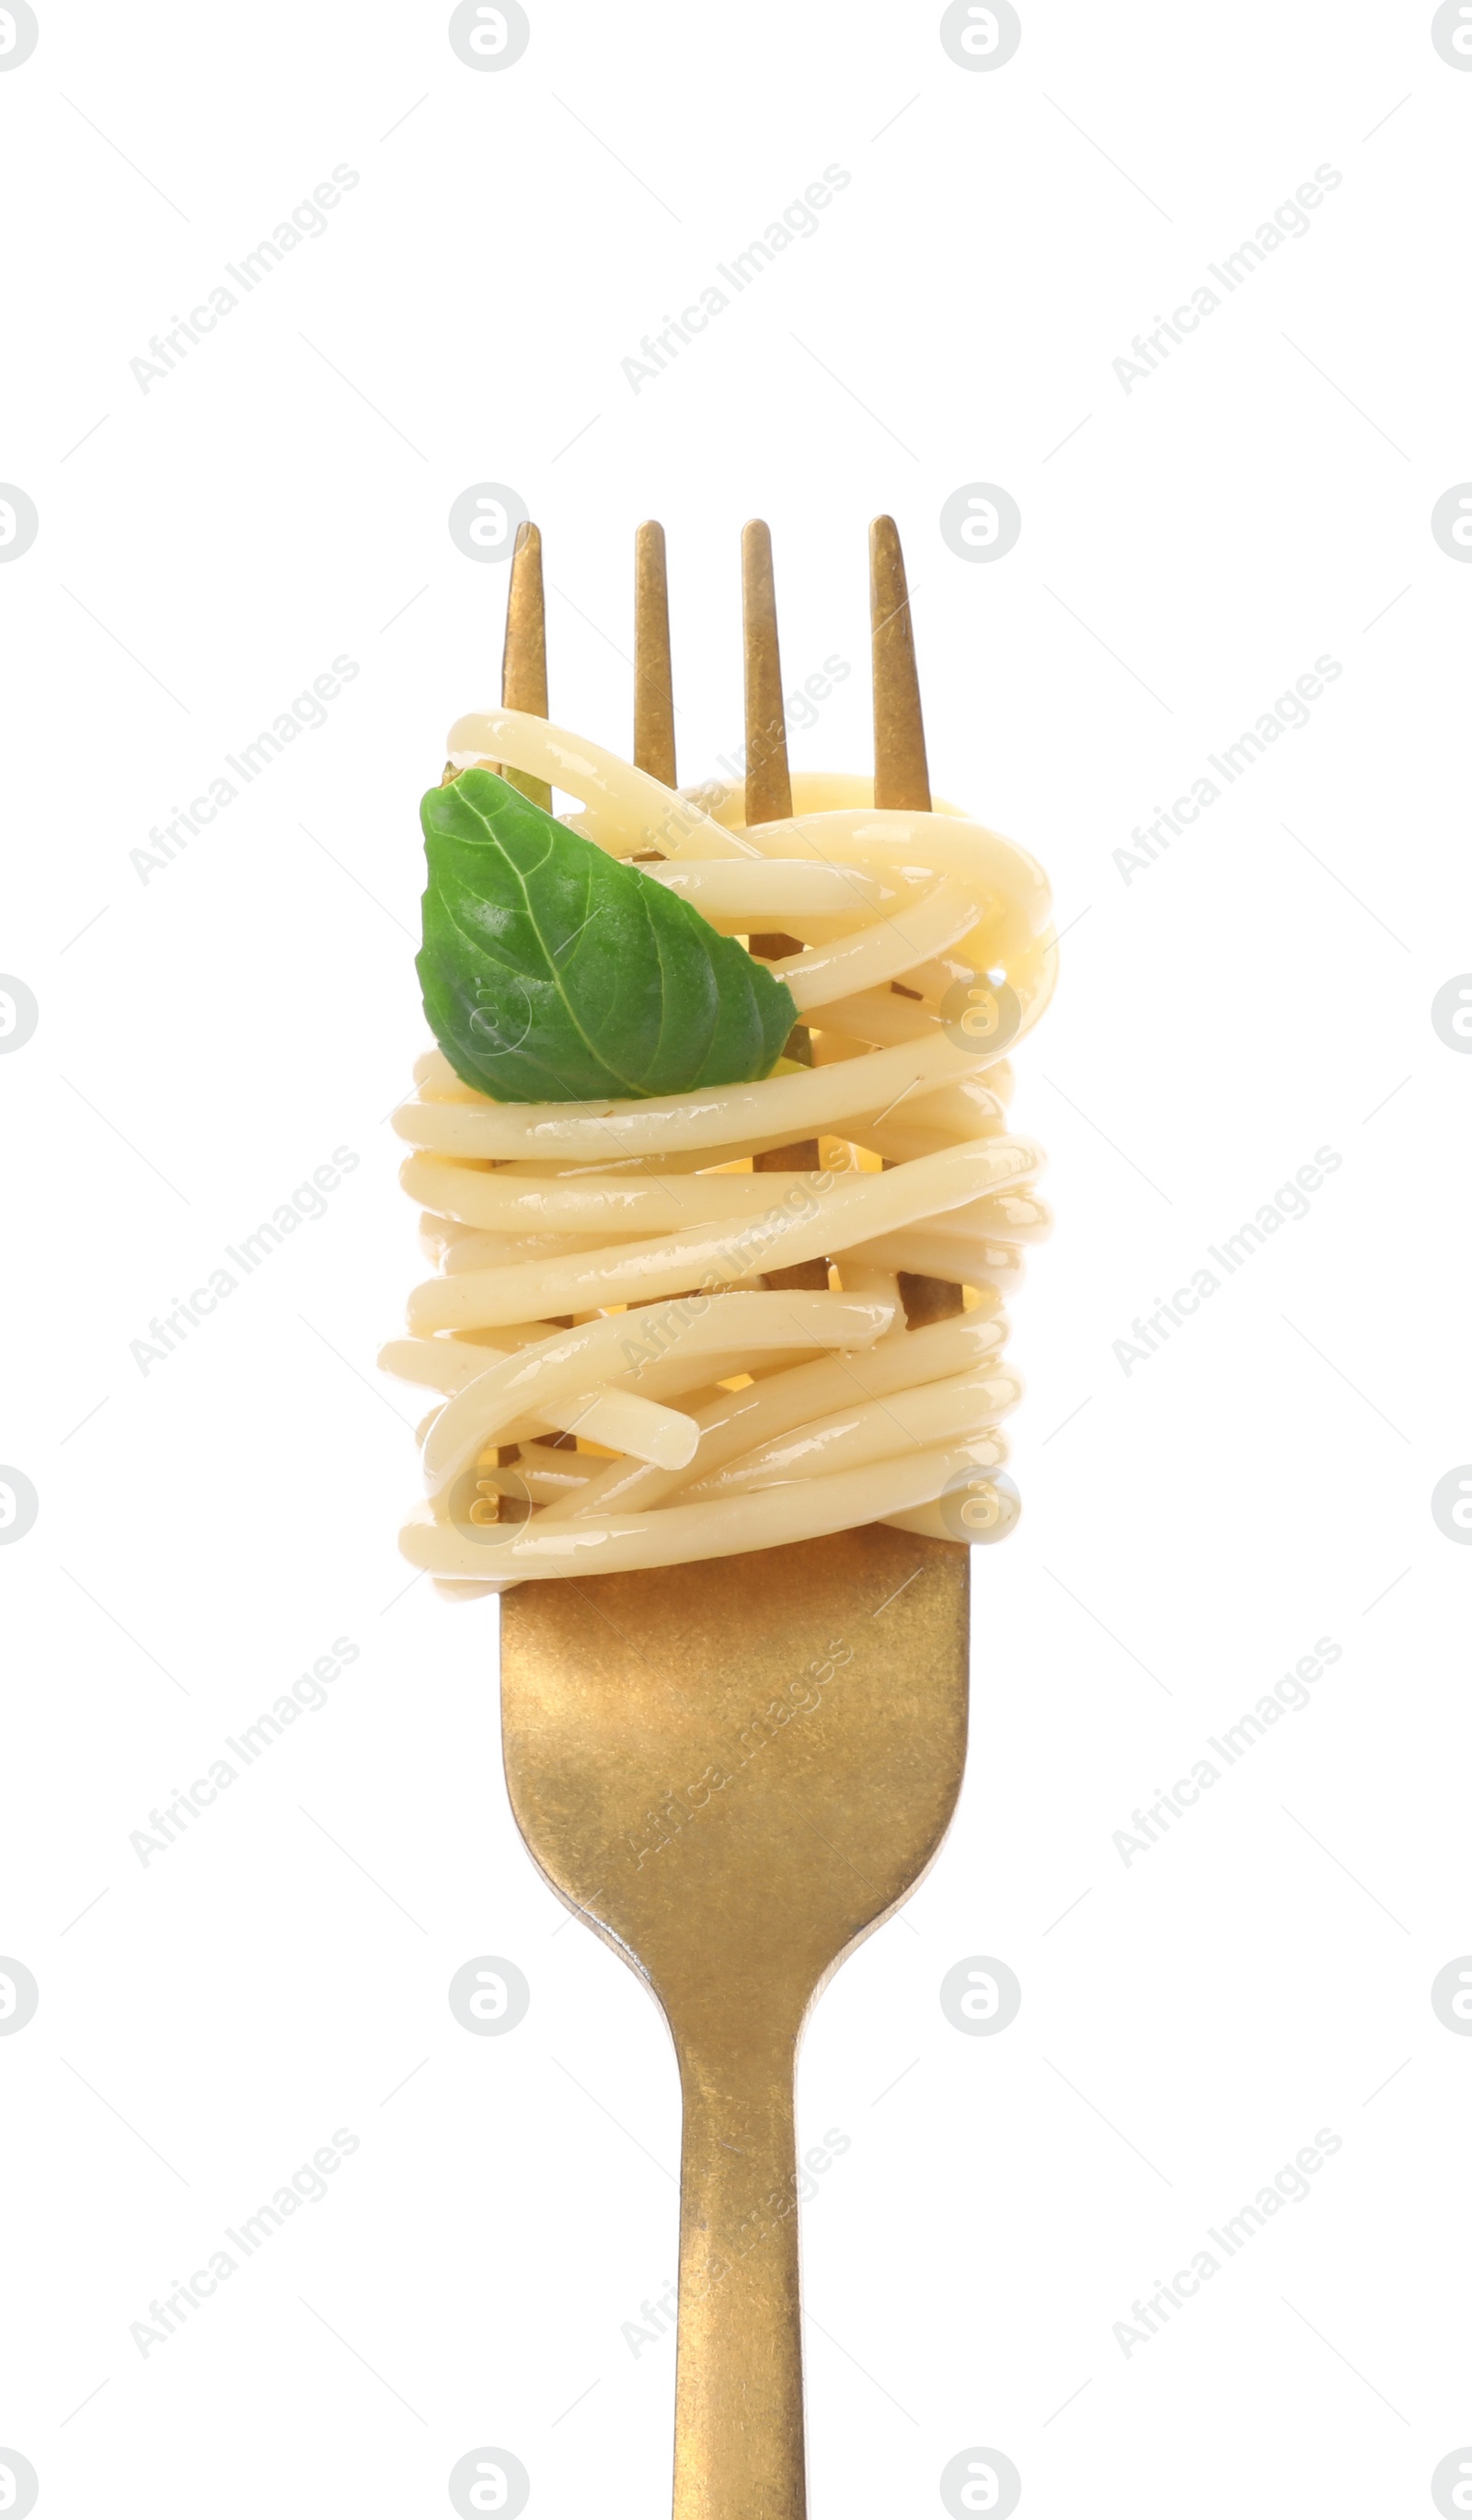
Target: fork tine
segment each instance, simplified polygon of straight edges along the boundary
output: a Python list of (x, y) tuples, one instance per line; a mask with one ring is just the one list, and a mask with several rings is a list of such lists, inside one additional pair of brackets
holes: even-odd
[(511, 566), (502, 673), (502, 704), (545, 718), (548, 711), (541, 539), (539, 528), (528, 520), (518, 526)]
[[(544, 598), (540, 531), (535, 524), (526, 520), (518, 527), (511, 565), (502, 668), (502, 705), (545, 718), (548, 714)], [(550, 811), (552, 790), (544, 781), (507, 768), (502, 775), (535, 803)]]
[[(528, 519), (518, 526), (511, 564), (502, 668), (502, 705), (545, 718), (548, 714), (544, 595), (540, 529)], [(550, 812), (553, 792), (546, 782), (503, 765), (501, 776), (533, 802)], [(505, 1467), (521, 1458), (517, 1445), (497, 1446), (497, 1463)], [(570, 1445), (566, 1435), (553, 1438), (553, 1444)]]
[(883, 516), (873, 520), (870, 530), (870, 584), (876, 808), (931, 810), (931, 795), (912, 626), (903, 558), (894, 518)]
[(633, 757), (635, 766), (672, 788), (676, 783), (676, 771), (666, 540), (662, 524), (651, 519), (637, 527), (635, 551), (635, 655)]
[[(746, 764), (745, 775), (745, 819), (749, 825), (788, 818), (792, 809), (770, 536), (766, 522), (753, 519), (742, 529), (742, 568)], [(751, 951), (764, 960), (777, 960), (801, 950), (800, 941), (778, 931), (751, 936)]]
[[(743, 528), (742, 551), (746, 768), (745, 818), (749, 824), (786, 819), (792, 811), (769, 527), (762, 520), (752, 520)], [(756, 1171), (818, 1171), (820, 1143), (814, 1139), (758, 1153), (753, 1160)], [(819, 1257), (763, 1273), (766, 1287), (822, 1291), (828, 1287), (828, 1260)], [(751, 953), (766, 961), (778, 960), (802, 951), (802, 941), (778, 930), (750, 936)], [(788, 1038), (788, 1055), (812, 1063), (808, 1029), (799, 1024)]]
[[(874, 736), (874, 800), (877, 808), (931, 811), (931, 795), (911, 616), (901, 546), (893, 517), (875, 518), (870, 528), (870, 590)], [(909, 1328), (958, 1315), (965, 1307), (961, 1288), (948, 1282), (900, 1271), (899, 1289)]]
[(742, 544), (746, 768), (746, 820), (750, 825), (787, 818), (792, 810), (775, 604), (770, 532), (764, 521), (752, 519), (743, 529)]

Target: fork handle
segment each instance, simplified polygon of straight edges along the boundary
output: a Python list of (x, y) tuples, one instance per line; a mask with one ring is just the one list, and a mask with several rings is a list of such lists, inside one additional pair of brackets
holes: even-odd
[(805, 2498), (794, 2087), (797, 2039), (766, 2036), (754, 2043), (722, 2038), (715, 2054), (681, 2054), (683, 2126), (673, 2520), (805, 2520)]

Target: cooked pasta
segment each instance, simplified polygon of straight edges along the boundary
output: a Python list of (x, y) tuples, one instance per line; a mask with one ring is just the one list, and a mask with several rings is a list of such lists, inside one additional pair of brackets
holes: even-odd
[[(767, 1078), (645, 1100), (520, 1103), (492, 1101), (462, 1082), (437, 1049), (417, 1062), (415, 1095), (393, 1117), (412, 1151), (402, 1172), (440, 1270), (410, 1297), (407, 1336), (384, 1349), (384, 1367), (443, 1396), (421, 1430), (426, 1499), (402, 1532), (403, 1553), (458, 1593), (731, 1554), (883, 1520), (934, 1537), (958, 1536), (945, 1498), (1005, 1462), (1000, 1423), (1021, 1393), (1003, 1355), (1002, 1297), (1020, 1276), (1022, 1246), (1045, 1231), (1035, 1146), (1005, 1131), (1006, 1049), (1047, 1004), (1056, 959), (1045, 878), (1026, 853), (954, 811), (876, 811), (865, 779), (794, 775), (792, 819), (747, 829), (739, 796), (715, 788), (679, 792), (545, 720), (503, 708), (460, 719), (448, 739), (451, 771), (484, 763), (531, 776), (577, 801), (571, 828), (683, 895), (722, 934), (795, 937), (805, 950), (774, 963), (810, 1033), (811, 1066), (787, 1059)], [(909, 1328), (899, 1282), (909, 1272), (964, 1288), (964, 1311)], [(816, 1139), (816, 1171), (752, 1170), (753, 1156)], [(768, 1273), (827, 1260), (828, 1291), (769, 1285)]]

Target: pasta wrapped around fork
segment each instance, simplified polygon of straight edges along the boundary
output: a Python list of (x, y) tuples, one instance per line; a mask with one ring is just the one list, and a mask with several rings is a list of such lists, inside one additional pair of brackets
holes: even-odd
[[(456, 1591), (662, 1565), (761, 1549), (881, 1520), (934, 1537), (958, 1537), (946, 1497), (981, 1491), (999, 1529), (1016, 1516), (1000, 1426), (1021, 1389), (1005, 1360), (1003, 1299), (1020, 1277), (1023, 1247), (1046, 1231), (1036, 1146), (1007, 1132), (1008, 1049), (1046, 1007), (1057, 964), (1046, 879), (1028, 853), (954, 810), (876, 810), (866, 779), (795, 774), (792, 817), (747, 827), (738, 791), (675, 788), (540, 717), (505, 707), (461, 718), (448, 739), (450, 772), (497, 765), (577, 800), (570, 828), (686, 900), (722, 935), (784, 933), (805, 949), (772, 964), (809, 1031), (812, 1065), (786, 1059), (758, 1080), (644, 1099), (509, 1103), (476, 1091), (434, 1050), (393, 1124), (413, 1150), (402, 1172), (439, 1271), (411, 1295), (408, 1335), (383, 1351), (386, 1368), (443, 1396), (422, 1431), (426, 1501), (403, 1529), (403, 1553)], [(964, 1289), (964, 1310), (909, 1328), (900, 1282), (911, 1272)], [(752, 1158), (798, 1141), (818, 1141), (820, 1163), (804, 1173), (752, 1170)], [(827, 1291), (767, 1283), (802, 1261), (829, 1263)]]

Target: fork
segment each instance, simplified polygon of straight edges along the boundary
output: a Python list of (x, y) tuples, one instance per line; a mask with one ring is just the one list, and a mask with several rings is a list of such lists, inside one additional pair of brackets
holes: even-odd
[[(673, 2520), (802, 2520), (806, 2508), (795, 2121), (795, 2063), (805, 2015), (838, 1963), (905, 1900), (934, 1860), (955, 1805), (965, 1758), (969, 1550), (878, 1524), (786, 1547), (672, 1568), (520, 1585), (500, 1604), (504, 1762), (513, 1813), (531, 1857), (557, 1895), (646, 1982), (673, 2036), (683, 2102)], [(931, 807), (903, 560), (892, 519), (870, 529), (876, 804)], [(791, 813), (769, 533), (756, 522), (743, 535), (748, 824)], [(648, 523), (636, 542), (635, 762), (672, 786), (676, 775), (664, 531)], [(513, 560), (502, 686), (506, 703), (547, 713), (539, 534), (524, 525)], [(960, 1307), (959, 1289), (913, 1278), (901, 1286), (911, 1327)], [(815, 1169), (817, 1149), (801, 1147), (767, 1161)], [(770, 957), (795, 950), (792, 939), (754, 938)]]

